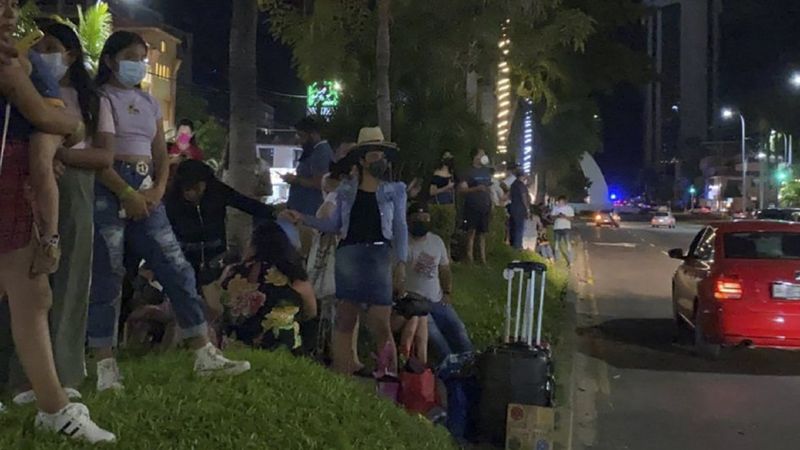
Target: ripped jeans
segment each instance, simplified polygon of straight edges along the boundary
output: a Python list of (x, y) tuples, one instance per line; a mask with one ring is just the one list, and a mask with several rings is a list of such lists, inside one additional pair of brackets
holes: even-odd
[[(207, 333), (203, 302), (197, 291), (194, 270), (184, 256), (167, 217), (164, 205), (159, 205), (145, 220), (135, 221), (119, 217), (120, 204), (115, 194), (99, 183), (95, 186), (95, 234), (91, 292), (87, 332), (89, 348), (116, 347), (123, 278), (125, 274), (124, 253), (127, 241), (129, 250), (135, 252), (135, 257), (145, 260), (171, 302), (183, 338), (202, 336)], [(113, 166), (120, 176), (134, 188), (138, 188), (152, 169), (140, 166), (138, 171), (134, 164), (116, 161)]]

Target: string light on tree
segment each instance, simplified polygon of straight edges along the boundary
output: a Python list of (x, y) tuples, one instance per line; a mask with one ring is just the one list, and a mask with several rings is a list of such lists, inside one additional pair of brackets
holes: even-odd
[(498, 69), (496, 91), (498, 101), (497, 118), (497, 151), (500, 155), (508, 152), (507, 140), (511, 122), (511, 93), (510, 68), (507, 59), (509, 52), (511, 42), (508, 36), (508, 25), (511, 21), (507, 19), (502, 26), (502, 31), (500, 40), (498, 44), (501, 55), (498, 65)]

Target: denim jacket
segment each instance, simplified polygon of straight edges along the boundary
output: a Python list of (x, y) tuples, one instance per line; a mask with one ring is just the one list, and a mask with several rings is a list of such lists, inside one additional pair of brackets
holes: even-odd
[[(406, 185), (400, 182), (384, 182), (379, 185), (376, 195), (381, 217), (382, 231), (383, 236), (392, 243), (397, 261), (406, 262), (408, 251), (408, 235), (406, 219), (406, 204), (407, 200)], [(346, 238), (349, 228), (351, 211), (354, 204), (358, 188), (358, 179), (342, 182), (337, 190), (337, 206), (333, 214), (326, 218), (319, 218), (309, 215), (304, 215), (304, 223), (311, 227), (323, 232), (339, 233), (341, 238)]]

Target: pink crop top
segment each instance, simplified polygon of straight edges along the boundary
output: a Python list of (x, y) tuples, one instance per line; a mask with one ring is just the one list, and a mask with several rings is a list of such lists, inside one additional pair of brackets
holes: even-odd
[(159, 102), (148, 94), (138, 89), (122, 89), (106, 84), (101, 90), (110, 103), (116, 132), (115, 139), (115, 154), (121, 156), (135, 156), (150, 157), (152, 153), (152, 143), (157, 131), (156, 122), (162, 120), (162, 115)]

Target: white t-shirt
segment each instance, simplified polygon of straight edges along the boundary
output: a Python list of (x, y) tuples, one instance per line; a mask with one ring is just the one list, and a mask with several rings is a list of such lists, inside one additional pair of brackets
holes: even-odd
[[(97, 132), (115, 134), (115, 129), (113, 117), (109, 100), (101, 96), (99, 103), (99, 108), (97, 122)], [(80, 119), (82, 116), (77, 92), (74, 88), (66, 87), (61, 87), (60, 92), (61, 97), (64, 102), (68, 114)], [(73, 149), (83, 149), (91, 146), (91, 137), (87, 137), (86, 140), (75, 145)]]
[(555, 218), (553, 229), (558, 230), (571, 229), (571, 220), (556, 217), (562, 214), (567, 217), (572, 218), (575, 216), (574, 209), (568, 205), (563, 206), (555, 206), (551, 212), (551, 216)]
[(430, 232), (422, 239), (409, 238), (409, 253), (406, 286), (407, 290), (423, 296), (434, 302), (440, 302), (443, 297), (438, 271), (439, 267), (449, 265), (449, 260), (445, 244), (439, 236)]
[(495, 180), (491, 184), (490, 188), (490, 194), (492, 202), (495, 207), (500, 207), (505, 206), (508, 202), (503, 199), (505, 193), (500, 185), (500, 183)]

